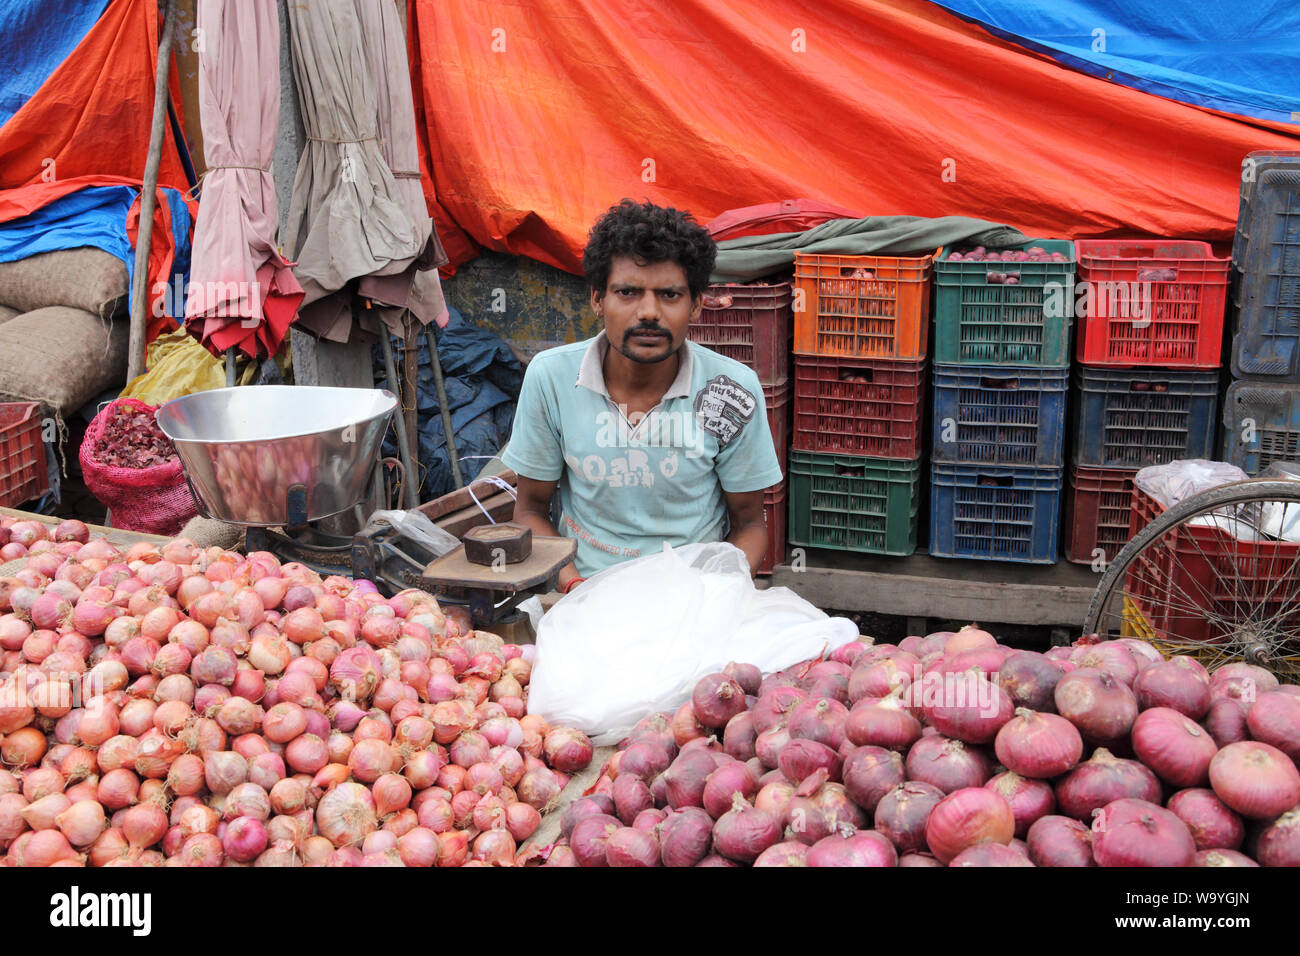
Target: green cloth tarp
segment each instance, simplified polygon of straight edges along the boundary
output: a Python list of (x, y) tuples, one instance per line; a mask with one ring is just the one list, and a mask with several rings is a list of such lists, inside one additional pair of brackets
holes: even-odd
[(1024, 244), (1031, 239), (1012, 227), (973, 218), (954, 216), (931, 218), (907, 216), (878, 216), (859, 219), (836, 219), (806, 231), (736, 238), (719, 242), (712, 283), (730, 283), (751, 281), (793, 267), (795, 252), (842, 255), (923, 255), (949, 244), (980, 245), (995, 249)]

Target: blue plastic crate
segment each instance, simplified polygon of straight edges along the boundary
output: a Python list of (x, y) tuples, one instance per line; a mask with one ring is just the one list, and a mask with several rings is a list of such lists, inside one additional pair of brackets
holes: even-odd
[(1063, 467), (1013, 467), (960, 465), (937, 462), (932, 464), (930, 552), (932, 556), (1046, 564), (1056, 563), (1058, 554), (1058, 534), (1063, 472)]
[(1227, 461), (1238, 466), (1252, 476), (1256, 476), (1274, 462), (1300, 462), (1300, 385), (1247, 382), (1236, 382), (1228, 388), (1225, 400), (1223, 420), (1225, 431), (1224, 455)]
[(1195, 371), (1171, 369), (1115, 369), (1081, 366), (1074, 370), (1074, 402), (1078, 414), (1073, 446), (1074, 463), (1090, 467), (1119, 468), (1139, 468), (1180, 459), (1214, 457), (1220, 371)]
[(1069, 378), (1069, 369), (1037, 369), (1020, 367), (935, 364), (932, 460), (956, 464), (996, 464), (1042, 466), (1063, 466), (1065, 415)]
[(1232, 351), (1232, 370), (1238, 377), (1269, 377), (1286, 381), (1300, 381), (1300, 156), (1276, 156), (1259, 160), (1254, 168), (1253, 190), (1243, 186), (1233, 259), (1240, 272), (1236, 296), (1237, 324)]

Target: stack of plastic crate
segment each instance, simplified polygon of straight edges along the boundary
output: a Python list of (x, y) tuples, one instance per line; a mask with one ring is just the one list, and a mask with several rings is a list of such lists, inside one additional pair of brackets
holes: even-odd
[[(792, 333), (791, 286), (789, 282), (711, 285), (706, 291), (699, 320), (689, 326), (688, 336), (690, 340), (738, 361), (756, 371), (762, 387), (774, 444), (784, 473), (788, 473), (788, 456), (791, 426), (790, 346)], [(758, 573), (766, 574), (785, 559), (787, 478), (764, 492), (765, 519), (768, 531), (768, 549)]]
[(789, 542), (793, 545), (876, 554), (907, 555), (916, 550), (920, 487), (932, 256), (908, 257), (795, 254), (793, 443), (790, 455)]
[(1231, 367), (1235, 381), (1228, 387), (1224, 405), (1224, 458), (1256, 476), (1275, 461), (1300, 462), (1300, 152), (1253, 152), (1244, 162), (1238, 222), (1233, 250), (1234, 312)]
[(1143, 240), (1079, 240), (1076, 244), (1079, 263), (1078, 334), (1073, 387), (1076, 425), (1064, 520), (1066, 557), (1071, 562), (1102, 565), (1113, 558), (1129, 539), (1129, 510), (1133, 475), (1142, 467), (1188, 458), (1213, 458), (1229, 260), (1215, 258), (1207, 242), (1147, 239)]
[[(936, 261), (934, 401), (932, 443), (930, 552), (933, 556), (1050, 564), (1056, 562), (1069, 362), (1069, 343), (1075, 267), (1072, 242), (1061, 240), (1035, 240), (1023, 246), (998, 251), (999, 260), (951, 258), (959, 250), (945, 249)], [(1059, 255), (1055, 261), (1027, 261), (1038, 249)]]

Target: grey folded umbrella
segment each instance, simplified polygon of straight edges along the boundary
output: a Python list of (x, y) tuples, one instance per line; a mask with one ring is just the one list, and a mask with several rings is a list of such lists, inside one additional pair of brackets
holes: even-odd
[(361, 296), (394, 307), (379, 310), (379, 316), (393, 333), (404, 337), (405, 310), (423, 326), (432, 321), (445, 328), (449, 316), (436, 269), (449, 261), (436, 235), (421, 186), (414, 109), (406, 41), (395, 4), (373, 0), (354, 0), (375, 82), (381, 150), (414, 222), (430, 237), (420, 256), (400, 274), (363, 277), (358, 285)]
[(390, 169), (381, 143), (375, 71), (354, 0), (316, 0), (289, 5), (293, 65), (307, 141), (297, 169), (284, 237), (287, 253), (299, 263), (294, 271), (305, 292), (298, 326), (337, 343), (368, 336), (354, 325), (352, 305), (356, 280), (369, 276), (398, 277), (428, 253), (432, 226), (426, 214), (413, 218), (410, 202)]

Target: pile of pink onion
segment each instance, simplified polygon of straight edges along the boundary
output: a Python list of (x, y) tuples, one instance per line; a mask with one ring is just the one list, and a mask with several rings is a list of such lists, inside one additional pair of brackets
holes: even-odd
[(466, 617), (416, 589), (385, 599), (370, 582), (321, 575), (263, 552), (245, 555), (174, 539), (163, 545), (137, 543), (124, 553), (74, 520), (54, 527), (7, 518), (0, 522), (0, 558), (26, 557), (25, 568), (0, 583), (0, 863), (10, 866), (408, 866), (513, 865), (531, 855), (521, 849), (573, 773), (590, 763), (593, 748), (586, 736), (525, 713), (532, 649), (506, 644), (496, 635), (470, 629)]
[(540, 852), (551, 866), (1297, 866), (1300, 857), (1300, 690), (1249, 664), (1228, 664), (1211, 674), (1190, 656), (1166, 660), (1148, 644), (1132, 639), (1080, 643), (1042, 653), (1009, 648), (976, 626), (909, 638), (896, 645), (849, 644), (830, 656), (765, 678), (752, 666), (732, 664), (700, 681), (679, 711), (641, 720), (605, 768), (593, 792), (565, 810), (559, 841)]

